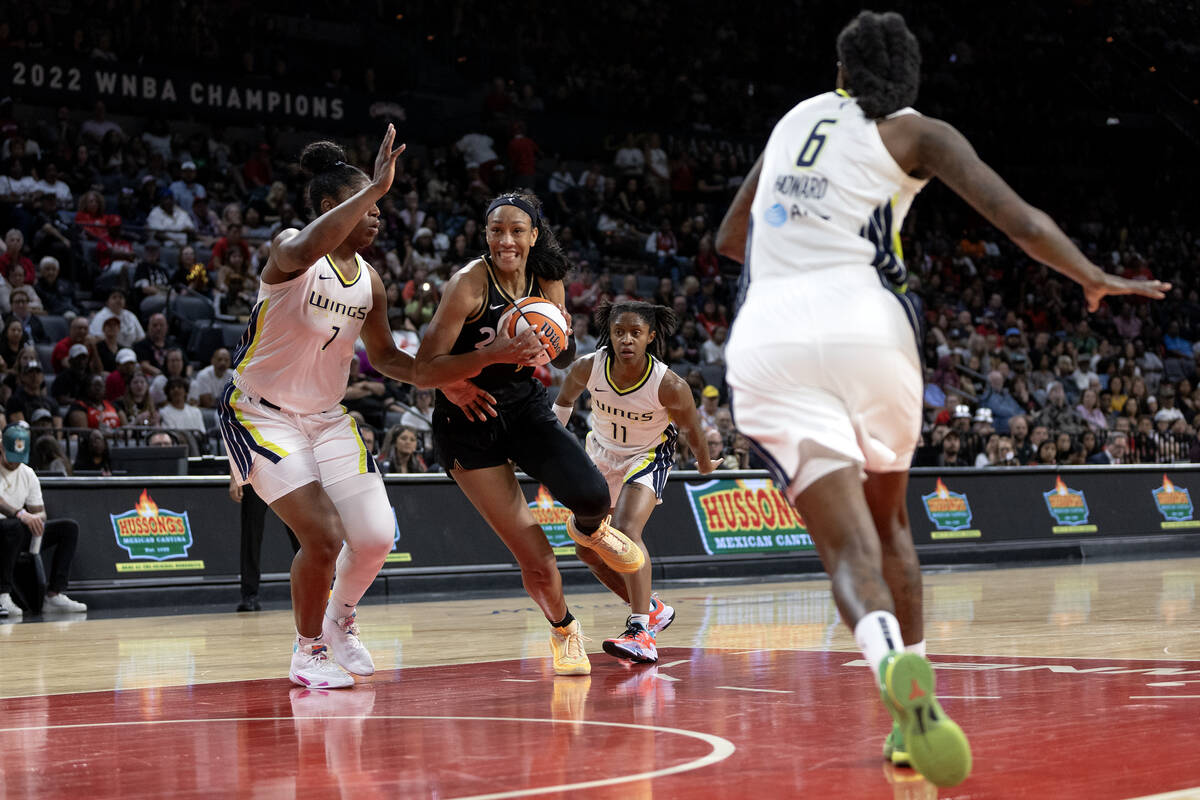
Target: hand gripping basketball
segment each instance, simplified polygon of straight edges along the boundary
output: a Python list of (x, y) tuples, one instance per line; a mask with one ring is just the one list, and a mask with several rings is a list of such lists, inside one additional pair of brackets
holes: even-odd
[(539, 297), (525, 297), (517, 300), (500, 319), (499, 326), (508, 337), (515, 337), (527, 329), (533, 329), (543, 346), (543, 353), (529, 365), (536, 366), (548, 363), (565, 350), (568, 344), (569, 326), (559, 307), (549, 301)]

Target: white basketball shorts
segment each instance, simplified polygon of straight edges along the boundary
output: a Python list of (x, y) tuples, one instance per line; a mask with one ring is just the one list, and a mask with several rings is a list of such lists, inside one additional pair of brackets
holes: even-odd
[(233, 474), (240, 484), (250, 483), (261, 498), (269, 504), (300, 487), (315, 481), (327, 487), (354, 475), (372, 473), (379, 474), (374, 458), (366, 450), (355, 421), (342, 406), (314, 414), (295, 414), (282, 410), (266, 399), (250, 396), (229, 382), (217, 404), (217, 414)]
[(727, 381), (733, 390), (731, 406), (737, 429), (749, 438), (766, 457), (790, 501), (820, 477), (853, 464), (872, 473), (908, 470), (920, 435), (923, 383), (910, 307), (880, 283), (873, 269), (855, 267), (801, 273), (793, 278), (753, 282), (732, 329), (726, 351)]
[(644, 452), (631, 455), (621, 454), (608, 449), (597, 437), (589, 432), (585, 442), (585, 450), (607, 482), (610, 492), (610, 507), (615, 508), (622, 488), (629, 483), (642, 485), (654, 492), (658, 504), (662, 504), (661, 495), (673, 464), (677, 431), (674, 425), (668, 425), (658, 444)]

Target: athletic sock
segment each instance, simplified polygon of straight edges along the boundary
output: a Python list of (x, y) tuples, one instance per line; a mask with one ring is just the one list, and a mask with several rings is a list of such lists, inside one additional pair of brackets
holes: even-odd
[(322, 633), (315, 637), (307, 637), (300, 635), (297, 631), (298, 644), (302, 647), (306, 647), (320, 644), (324, 644), (323, 635)]
[(325, 612), (325, 616), (336, 622), (342, 618), (348, 617), (354, 614), (356, 610), (356, 606), (337, 603), (332, 595), (327, 604)]
[(636, 624), (641, 626), (643, 630), (649, 630), (649, 614), (631, 614), (629, 619), (631, 624)]
[(926, 657), (926, 640), (923, 639), (918, 642), (913, 644), (904, 644), (904, 651), (914, 653), (922, 657)]
[(891, 612), (877, 610), (869, 613), (861, 618), (854, 629), (855, 639), (866, 660), (870, 663), (874, 675), (879, 679), (879, 667), (889, 652), (903, 650), (903, 642), (898, 621)]
[(555, 628), (564, 628), (570, 625), (575, 619), (568, 609), (564, 618), (558, 622), (550, 622), (551, 626)]

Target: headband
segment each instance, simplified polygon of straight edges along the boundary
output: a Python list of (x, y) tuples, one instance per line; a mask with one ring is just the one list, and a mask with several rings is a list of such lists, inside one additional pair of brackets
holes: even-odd
[(497, 208), (502, 206), (509, 205), (516, 207), (524, 212), (531, 218), (533, 227), (540, 227), (539, 222), (539, 216), (534, 206), (517, 195), (504, 195), (494, 200), (489, 206), (485, 215), (485, 220)]

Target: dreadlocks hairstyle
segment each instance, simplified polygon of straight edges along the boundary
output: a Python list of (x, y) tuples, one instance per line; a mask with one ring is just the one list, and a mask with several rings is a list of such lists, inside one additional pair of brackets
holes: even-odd
[(677, 328), (677, 317), (673, 310), (664, 306), (637, 301), (629, 301), (614, 303), (602, 301), (595, 310), (592, 318), (597, 327), (597, 349), (607, 346), (611, 352), (611, 343), (610, 322), (625, 313), (633, 313), (640, 317), (657, 336), (648, 344), (647, 351), (661, 361), (666, 359), (669, 337)]
[(904, 18), (896, 12), (877, 13), (863, 10), (843, 29), (837, 39), (837, 55), (843, 70), (845, 87), (855, 99), (867, 118), (878, 119), (913, 103), (917, 96), (921, 59), (919, 44), (906, 25)]
[(485, 217), (485, 221), (492, 211), (502, 205), (514, 205), (531, 216), (533, 227), (538, 229), (538, 239), (528, 254), (527, 266), (537, 277), (548, 280), (561, 280), (570, 272), (571, 264), (558, 241), (556, 236), (542, 214), (542, 202), (531, 192), (509, 192), (499, 195), (490, 201)]
[(361, 169), (345, 162), (346, 154), (340, 146), (330, 141), (318, 141), (308, 144), (303, 150), (300, 157), (300, 165), (303, 170), (312, 176), (305, 191), (313, 216), (321, 215), (320, 204), (325, 197), (336, 197), (342, 188), (361, 178), (369, 181), (369, 177)]

